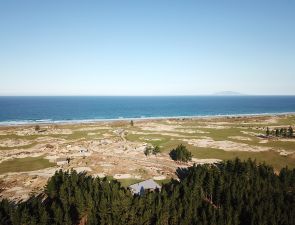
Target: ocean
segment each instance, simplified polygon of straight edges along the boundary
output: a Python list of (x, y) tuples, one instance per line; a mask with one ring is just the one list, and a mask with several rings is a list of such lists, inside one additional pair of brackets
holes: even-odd
[(123, 97), (74, 96), (70, 97), (0, 97), (0, 125), (6, 125), (36, 123), (42, 123), (77, 122), (81, 122), (105, 120), (128, 119), (153, 118), (176, 117), (205, 116), (238, 115), (261, 114), (270, 114), (291, 113), (295, 112), (295, 96), (181, 96), (159, 97)]

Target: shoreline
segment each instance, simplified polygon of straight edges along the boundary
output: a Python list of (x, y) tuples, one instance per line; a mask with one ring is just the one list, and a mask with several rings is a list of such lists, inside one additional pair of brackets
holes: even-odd
[(6, 121), (0, 122), (0, 128), (11, 127), (31, 126), (34, 125), (72, 125), (87, 124), (91, 124), (111, 122), (124, 122), (133, 120), (134, 121), (150, 121), (154, 120), (185, 119), (208, 119), (234, 117), (248, 117), (271, 116), (288, 116), (295, 115), (295, 112), (275, 112), (273, 113), (255, 113), (235, 114), (231, 114), (209, 115), (203, 115), (181, 116), (165, 116), (147, 117), (123, 118), (101, 119), (92, 119), (70, 120), (48, 120), (48, 119), (32, 121)]

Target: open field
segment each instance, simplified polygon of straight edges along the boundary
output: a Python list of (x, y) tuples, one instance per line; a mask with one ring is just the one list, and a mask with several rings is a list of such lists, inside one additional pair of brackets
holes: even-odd
[(37, 170), (44, 169), (50, 167), (55, 166), (55, 163), (49, 162), (50, 161), (41, 157), (27, 157), (25, 158), (19, 158), (5, 161), (0, 164), (0, 174), (6, 173), (9, 172), (20, 172)]
[[(267, 126), (271, 129), (295, 126), (295, 115), (278, 115), (274, 116), (217, 117), (205, 118), (163, 119), (139, 120), (134, 122), (134, 127), (127, 121), (102, 122), (83, 124), (40, 124), (41, 131), (36, 131), (34, 125), (0, 127), (0, 195), (6, 197), (14, 199), (24, 199), (32, 192), (40, 191), (49, 177), (53, 175), (56, 170), (61, 169), (65, 170), (74, 169), (80, 172), (85, 171), (91, 175), (101, 177), (108, 176), (118, 180), (125, 186), (150, 178), (155, 178), (160, 184), (172, 178), (176, 178), (175, 171), (178, 167), (186, 167), (196, 163), (211, 163), (238, 157), (245, 160), (249, 158), (256, 159), (257, 162), (265, 162), (274, 166), (277, 171), (283, 167), (295, 168), (295, 138), (261, 137), (265, 134)], [(187, 163), (178, 163), (171, 160), (168, 153), (179, 144), (185, 144), (193, 155), (193, 162)], [(148, 145), (159, 146), (162, 153), (155, 156), (144, 156), (144, 150)]]

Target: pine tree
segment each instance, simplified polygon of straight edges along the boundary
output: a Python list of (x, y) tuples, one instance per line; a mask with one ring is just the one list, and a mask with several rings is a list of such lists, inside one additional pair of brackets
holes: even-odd
[(292, 138), (293, 136), (293, 128), (290, 126), (288, 129), (288, 136)]
[(270, 135), (270, 131), (268, 126), (266, 132), (266, 136), (269, 136)]
[(48, 182), (46, 193), (50, 194), (33, 197), (21, 203), (12, 204), (5, 200), (0, 201), (0, 225), (21, 225), (78, 224), (84, 222), (89, 225), (102, 224), (124, 224), (128, 225), (147, 224), (187, 224), (230, 224), (234, 225), (239, 224), (243, 225), (254, 224), (278, 224), (293, 225), (295, 221), (294, 195), (295, 187), (295, 171), (284, 167), (277, 176), (273, 168), (264, 164), (257, 165), (255, 161), (242, 161), (237, 159), (233, 161), (222, 162), (216, 165), (199, 165), (188, 168), (180, 181), (173, 180), (169, 183), (163, 186), (160, 192), (147, 192), (140, 196), (134, 196), (127, 190), (121, 187), (120, 183), (106, 179), (92, 178), (84, 173), (78, 175), (75, 171), (69, 172), (58, 171)]
[(280, 136), (280, 132), (279, 129), (275, 129), (275, 136), (278, 137)]
[(181, 144), (182, 145), (176, 146), (178, 147), (170, 151), (169, 156), (170, 154), (170, 156), (173, 160), (186, 162), (191, 161), (192, 157), (191, 151), (190, 153), (185, 146)]

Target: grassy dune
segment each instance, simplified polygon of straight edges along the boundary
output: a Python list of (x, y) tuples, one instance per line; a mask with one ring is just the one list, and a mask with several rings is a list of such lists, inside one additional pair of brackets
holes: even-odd
[[(196, 158), (204, 159), (209, 158), (215, 158), (225, 160), (237, 157), (244, 159), (251, 158), (261, 162), (265, 161), (278, 169), (287, 166), (295, 168), (295, 142), (284, 139), (272, 139), (263, 144), (263, 139), (256, 137), (256, 135), (265, 133), (266, 126), (279, 127), (286, 127), (295, 124), (295, 115), (277, 117), (271, 122), (272, 117), (263, 116), (259, 117), (246, 117), (226, 118), (206, 119), (169, 121), (163, 120), (153, 121), (153, 123), (166, 126), (173, 125), (178, 127), (165, 131), (154, 130), (150, 129), (146, 130), (140, 122), (135, 121), (133, 128), (128, 121), (118, 121), (107, 124), (104, 129), (93, 129), (96, 125), (81, 124), (63, 125), (56, 126), (56, 128), (63, 129), (69, 129), (73, 132), (69, 134), (58, 134), (54, 133), (44, 134), (34, 134), (21, 136), (11, 133), (15, 128), (7, 128), (10, 132), (6, 135), (0, 135), (0, 142), (6, 139), (23, 140), (28, 140), (32, 143), (23, 146), (7, 147), (0, 147), (0, 150), (27, 149), (34, 147), (37, 143), (43, 143), (36, 139), (42, 137), (58, 138), (64, 139), (67, 144), (82, 141), (90, 141), (94, 139), (103, 139), (107, 134), (109, 138), (119, 137), (113, 132), (119, 128), (125, 129), (127, 132), (126, 140), (131, 141), (145, 142), (156, 146), (160, 146), (162, 152), (168, 152), (180, 144), (186, 145)], [(215, 141), (223, 141), (227, 140), (233, 142), (246, 144), (250, 146), (269, 147), (274, 151), (261, 152), (225, 151), (220, 149), (206, 148), (197, 148), (188, 144), (184, 139), (198, 139), (208, 137)], [(39, 159), (43, 163), (32, 163), (31, 167), (48, 165), (48, 163)], [(277, 152), (283, 150), (293, 154), (286, 156), (282, 156)], [(22, 163), (25, 165), (26, 161), (22, 162), (14, 160), (11, 165)], [(0, 164), (0, 174), (4, 167), (10, 168), (10, 165), (4, 166)], [(246, 138), (244, 139), (231, 138), (237, 136)], [(23, 171), (22, 166), (18, 166), (20, 171)], [(27, 158), (28, 162), (29, 161), (34, 159)], [(18, 171), (16, 167), (13, 171)], [(195, 133), (190, 132), (195, 130)], [(140, 131), (140, 134), (135, 133)], [(90, 126), (91, 129), (87, 130)]]
[[(162, 133), (158, 131), (149, 131), (133, 128), (133, 131), (145, 132), (148, 134), (128, 134), (127, 139), (131, 141), (144, 141), (155, 146), (156, 145), (160, 146), (162, 152), (168, 152), (180, 144), (186, 145), (190, 151), (192, 151), (194, 157), (202, 159), (214, 158), (224, 160), (232, 159), (236, 157), (243, 159), (253, 158), (258, 162), (265, 162), (274, 166), (275, 170), (287, 166), (290, 168), (295, 168), (295, 142), (284, 139), (275, 140), (277, 139), (270, 140), (266, 143), (260, 142), (263, 140), (254, 135), (264, 134), (267, 126), (288, 126), (295, 123), (295, 116), (289, 116), (285, 118), (283, 117), (278, 119), (276, 123), (269, 124), (264, 120), (268, 117), (255, 119), (251, 118), (243, 118), (227, 119), (223, 118), (214, 122), (222, 122), (226, 121), (231, 123), (226, 124), (222, 124), (223, 128), (219, 129), (211, 128), (207, 127), (207, 123), (202, 123), (198, 120), (184, 121), (179, 122), (180, 127), (179, 127), (172, 131), (166, 131)], [(197, 139), (207, 137), (217, 141), (223, 141), (227, 140), (233, 142), (246, 144), (250, 146), (269, 147), (273, 150), (271, 151), (256, 152), (236, 151), (225, 151), (220, 149), (208, 148), (197, 148), (184, 142), (183, 139)], [(287, 156), (281, 156), (278, 151), (283, 150), (293, 153)], [(236, 136), (247, 138), (250, 140), (232, 139)], [(195, 130), (196, 133), (185, 132), (185, 130)], [(181, 135), (181, 137), (174, 136), (176, 135)]]

